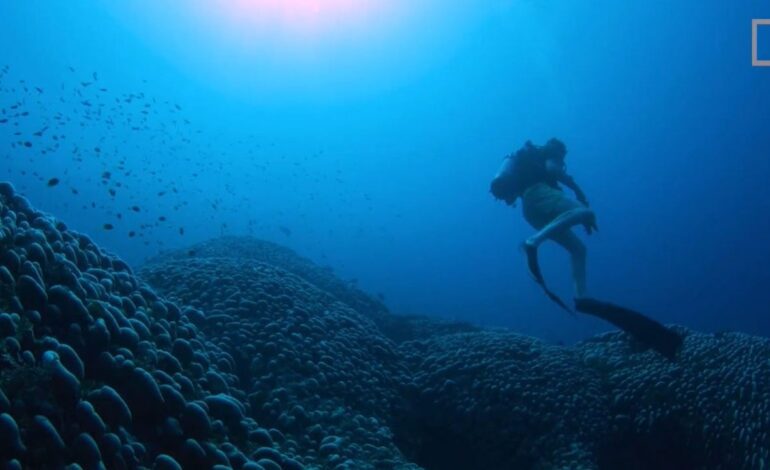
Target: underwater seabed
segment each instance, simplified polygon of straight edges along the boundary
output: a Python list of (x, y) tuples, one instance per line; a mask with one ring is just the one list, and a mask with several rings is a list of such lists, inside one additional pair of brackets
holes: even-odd
[(0, 458), (5, 468), (218, 468), (278, 470), (309, 469), (761, 469), (767, 467), (770, 444), (770, 340), (739, 333), (705, 334), (673, 326), (685, 341), (673, 361), (640, 347), (622, 332), (607, 333), (567, 348), (510, 332), (420, 317), (392, 315), (382, 303), (284, 247), (253, 238), (224, 237), (155, 258), (134, 273), (128, 265), (52, 217), (36, 211), (9, 183), (0, 184), (1, 235), (0, 248)]

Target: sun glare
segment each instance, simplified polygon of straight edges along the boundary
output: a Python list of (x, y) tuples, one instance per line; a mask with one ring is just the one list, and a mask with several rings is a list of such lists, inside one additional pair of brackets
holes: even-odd
[(202, 13), (209, 19), (218, 17), (226, 22), (224, 28), (236, 28), (253, 33), (278, 30), (283, 34), (304, 35), (315, 35), (327, 33), (337, 33), (341, 30), (356, 29), (362, 26), (363, 22), (375, 21), (382, 12), (385, 2), (381, 0), (214, 0), (201, 3)]

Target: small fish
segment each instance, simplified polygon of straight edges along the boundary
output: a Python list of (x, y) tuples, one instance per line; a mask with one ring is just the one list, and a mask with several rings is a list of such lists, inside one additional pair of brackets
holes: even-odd
[(279, 226), (279, 230), (286, 236), (291, 236), (291, 230), (288, 228), (284, 226)]
[(161, 216), (157, 219), (162, 222), (167, 220), (165, 216)]
[(140, 208), (137, 206), (133, 206), (132, 205), (131, 210), (135, 212), (140, 212)]
[(32, 142), (28, 141), (25, 141), (23, 144), (24, 146), (28, 148), (32, 147)]
[(115, 190), (111, 188), (110, 190), (109, 188), (109, 193), (113, 198), (116, 194), (116, 191)]
[(105, 223), (103, 226), (104, 230), (111, 230), (115, 227), (113, 225), (109, 223)]
[(129, 231), (128, 236), (129, 238), (133, 238), (136, 234), (135, 231)]
[(81, 82), (81, 86), (85, 88), (86, 87), (90, 86), (93, 83), (91, 82)]
[(54, 177), (48, 180), (47, 185), (49, 187), (53, 187), (59, 184), (60, 180), (59, 179)]
[(184, 235), (184, 227), (180, 227), (179, 229), (179, 233), (180, 235)]

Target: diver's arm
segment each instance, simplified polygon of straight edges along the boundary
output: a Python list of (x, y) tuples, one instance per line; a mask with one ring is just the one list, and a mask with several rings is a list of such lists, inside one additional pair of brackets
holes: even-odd
[(563, 184), (569, 188), (575, 193), (577, 200), (587, 206), (588, 206), (588, 202), (586, 196), (571, 176), (566, 171), (566, 166), (562, 160), (548, 159), (546, 162), (546, 171), (555, 177), (557, 181)]
[(586, 206), (589, 206), (585, 193), (581, 189), (577, 184), (572, 177), (565, 172), (562, 172), (559, 177), (559, 182), (560, 182), (572, 190), (575, 194), (577, 200)]
[(572, 190), (575, 194), (577, 200), (585, 206), (585, 210), (590, 211), (591, 217), (589, 222), (584, 223), (584, 227), (588, 235), (591, 235), (594, 231), (598, 231), (598, 228), (595, 217), (592, 210), (588, 209), (589, 205), (588, 201), (584, 193), (571, 176), (564, 172), (562, 172), (557, 180)]

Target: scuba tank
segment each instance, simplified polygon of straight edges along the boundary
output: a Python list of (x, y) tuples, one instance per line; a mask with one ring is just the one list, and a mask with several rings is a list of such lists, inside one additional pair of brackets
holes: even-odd
[(490, 191), (496, 199), (505, 201), (509, 205), (513, 205), (519, 196), (515, 187), (514, 166), (514, 155), (509, 155), (504, 160), (496, 175), (493, 179), (490, 186)]
[(545, 163), (547, 159), (559, 159), (562, 163), (567, 150), (562, 142), (557, 139), (551, 139), (543, 146), (535, 146), (531, 141), (527, 141), (518, 151), (506, 157), (496, 175), (491, 182), (490, 191), (496, 199), (504, 201), (509, 205), (514, 205), (516, 200), (531, 186), (538, 183), (545, 183), (558, 188), (557, 183), (547, 170)]
[(527, 141), (522, 148), (515, 153), (507, 156), (497, 174), (491, 183), (490, 190), (494, 197), (505, 202), (509, 205), (514, 205), (516, 201), (530, 185), (535, 184), (545, 173), (544, 161), (541, 154), (540, 148)]

